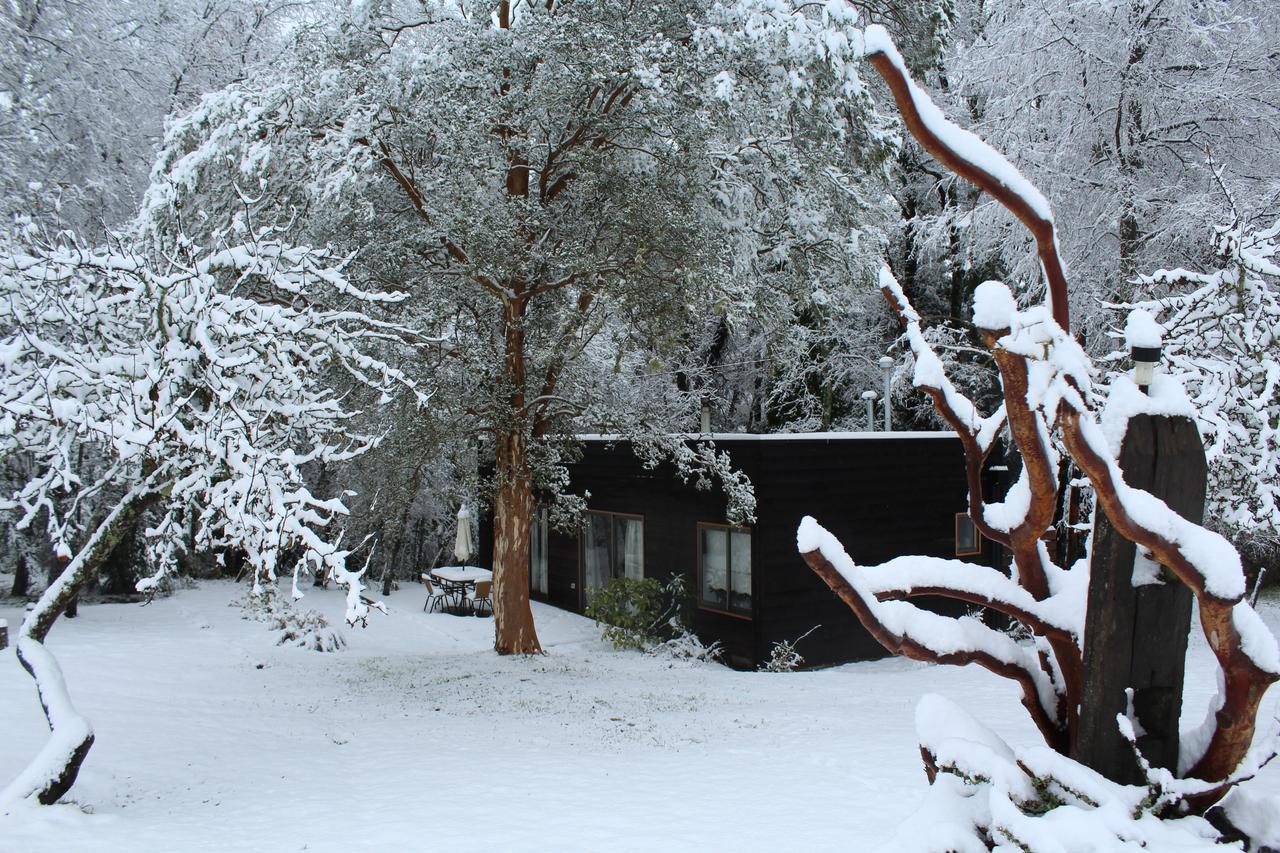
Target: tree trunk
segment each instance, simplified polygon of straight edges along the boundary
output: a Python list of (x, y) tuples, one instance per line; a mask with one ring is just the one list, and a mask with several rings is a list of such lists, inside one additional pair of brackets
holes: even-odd
[(51, 731), (50, 738), (29, 766), (0, 793), (0, 803), (32, 798), (43, 804), (53, 804), (71, 788), (94, 740), (92, 726), (73, 706), (58, 662), (43, 642), (53, 624), (149, 504), (159, 493), (143, 485), (129, 491), (99, 525), (76, 555), (53, 581), (23, 622), (15, 643), (15, 651), (21, 664), (36, 682), (39, 698)]
[(526, 437), (521, 430), (498, 434), (497, 465), (498, 487), (494, 510), (494, 584), (492, 592), (495, 627), (495, 650), (501, 654), (534, 654), (542, 651), (536, 634), (529, 597), (529, 549), (533, 510), (532, 477), (526, 452)]
[(20, 549), (16, 559), (14, 577), (11, 592), (12, 597), (26, 597), (29, 585), (29, 573), (28, 564), (24, 554), (23, 554)]

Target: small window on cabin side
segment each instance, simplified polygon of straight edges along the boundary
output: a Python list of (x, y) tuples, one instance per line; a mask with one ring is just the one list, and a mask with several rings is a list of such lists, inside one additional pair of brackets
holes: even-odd
[(745, 528), (699, 523), (698, 528), (699, 555), (698, 602), (704, 608), (748, 617), (752, 615), (752, 578), (751, 531)]
[(643, 579), (644, 528), (643, 517), (589, 510), (585, 515), (581, 537), (582, 551), (583, 583), (588, 601), (594, 589), (604, 586), (609, 580), (619, 577)]
[(955, 556), (966, 556), (977, 555), (981, 553), (981, 536), (975, 524), (967, 513), (957, 513), (955, 517)]

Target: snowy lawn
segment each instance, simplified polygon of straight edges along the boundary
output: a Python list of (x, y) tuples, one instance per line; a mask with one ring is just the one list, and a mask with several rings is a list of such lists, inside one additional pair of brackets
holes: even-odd
[[(332, 655), (274, 645), (275, 634), (229, 605), (241, 590), (217, 581), (151, 604), (83, 606), (76, 620), (60, 620), (49, 637), (80, 710), (94, 722), (98, 738), (68, 804), (0, 816), (0, 852), (149, 851), (552, 850), (865, 850), (885, 840), (912, 813), (925, 786), (913, 730), (913, 709), (921, 694), (937, 691), (957, 701), (1017, 744), (1038, 741), (1012, 685), (975, 667), (960, 669), (889, 660), (793, 674), (738, 673), (719, 666), (679, 663), (613, 650), (599, 642), (591, 621), (535, 603), (535, 616), (547, 656), (503, 659), (491, 653), (492, 621), (421, 612), (423, 591), (405, 588), (389, 599), (390, 615), (374, 614), (367, 629), (344, 629), (349, 648)], [(48, 733), (31, 682), (10, 649), (0, 654), (0, 771), (7, 782), (35, 752)], [(1186, 714), (1198, 720), (1213, 688), (1212, 659), (1194, 631)], [(341, 593), (313, 590), (302, 603), (340, 622)], [(1280, 768), (1272, 765), (1251, 788), (1280, 794)], [(1280, 624), (1280, 607), (1273, 599), (1260, 609), (1273, 632)], [(14, 634), (22, 611), (0, 604)], [(1263, 720), (1275, 717), (1280, 691), (1271, 691)]]

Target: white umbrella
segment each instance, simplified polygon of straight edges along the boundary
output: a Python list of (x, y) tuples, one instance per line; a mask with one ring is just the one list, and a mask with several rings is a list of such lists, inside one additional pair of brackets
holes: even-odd
[(471, 513), (464, 502), (457, 513), (457, 534), (454, 551), (454, 555), (460, 564), (466, 564), (474, 552), (471, 525)]

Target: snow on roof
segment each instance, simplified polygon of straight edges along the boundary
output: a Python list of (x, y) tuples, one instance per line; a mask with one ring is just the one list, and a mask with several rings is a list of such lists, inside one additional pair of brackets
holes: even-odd
[[(948, 431), (843, 431), (834, 432), (773, 433), (767, 434), (733, 433), (679, 433), (674, 435), (689, 440), (705, 439), (716, 442), (739, 441), (825, 440), (904, 439), (957, 439), (956, 433)], [(633, 440), (634, 437), (620, 434), (579, 434), (575, 437), (582, 441), (593, 441), (616, 442)]]

